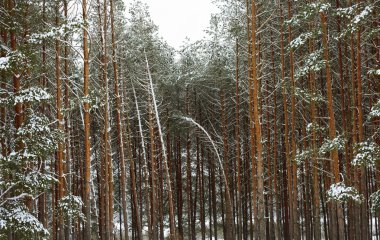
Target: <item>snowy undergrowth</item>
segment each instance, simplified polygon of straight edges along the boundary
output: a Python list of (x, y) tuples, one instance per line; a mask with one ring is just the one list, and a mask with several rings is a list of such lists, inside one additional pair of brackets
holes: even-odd
[(41, 224), (35, 216), (31, 214), (26, 206), (18, 201), (9, 202), (0, 208), (0, 239), (7, 239), (7, 236), (6, 232), (10, 230), (12, 232), (20, 239), (24, 239), (28, 236), (37, 235), (41, 237), (38, 239), (46, 239), (49, 234), (48, 230)]

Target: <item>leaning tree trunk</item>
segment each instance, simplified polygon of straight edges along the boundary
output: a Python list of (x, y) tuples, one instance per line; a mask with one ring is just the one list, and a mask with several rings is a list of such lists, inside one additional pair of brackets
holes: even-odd
[[(145, 147), (145, 143), (143, 133), (141, 117), (137, 98), (136, 93), (134, 86), (132, 86), (132, 88), (134, 96), (136, 108), (138, 119), (138, 123), (140, 136), (142, 152), (143, 152), (144, 164), (145, 184), (145, 188), (149, 189), (149, 171), (148, 166), (147, 155)], [(147, 209), (146, 211), (146, 217), (148, 224), (149, 237), (151, 236), (150, 231), (152, 225), (151, 220), (151, 218)], [(150, 203), (149, 190), (146, 190), (145, 196), (146, 202), (145, 206), (148, 208), (150, 207)], [(154, 186), (150, 186), (151, 188)]]
[(166, 149), (164, 142), (163, 132), (162, 131), (160, 121), (157, 104), (154, 90), (153, 85), (153, 83), (150, 71), (149, 63), (146, 54), (145, 55), (146, 65), (149, 79), (149, 83), (152, 97), (152, 101), (154, 108), (157, 125), (160, 139), (164, 161), (164, 166), (166, 174), (166, 178), (168, 191), (169, 203), (169, 210), (170, 232), (170, 239), (173, 240), (175, 239), (176, 235), (175, 219), (174, 212), (173, 196), (171, 184), (169, 168), (168, 163), (168, 159)]

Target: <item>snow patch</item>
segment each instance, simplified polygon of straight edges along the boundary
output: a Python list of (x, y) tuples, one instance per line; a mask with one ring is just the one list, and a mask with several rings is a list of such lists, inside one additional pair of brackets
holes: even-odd
[(326, 138), (319, 151), (320, 154), (324, 154), (329, 152), (335, 149), (340, 150), (344, 149), (345, 141), (345, 139), (340, 136), (337, 137), (331, 140)]
[(352, 161), (352, 165), (355, 166), (363, 166), (374, 167), (376, 163), (377, 160), (380, 160), (380, 148), (377, 144), (372, 141), (365, 141), (360, 143), (355, 146), (357, 152), (353, 160)]
[(370, 199), (371, 207), (371, 211), (375, 213), (380, 207), (380, 190), (377, 191), (371, 194)]
[(372, 14), (373, 8), (372, 6), (366, 6), (362, 12), (358, 15), (356, 15), (352, 21), (355, 24), (357, 24), (364, 20), (371, 12)]
[[(373, 107), (372, 105), (371, 111), (368, 116), (369, 116), (370, 120), (372, 118), (380, 117), (380, 100), (378, 100), (378, 101)], [(380, 72), (380, 70), (378, 70), (379, 72)], [(378, 74), (380, 75), (380, 73)]]
[(15, 97), (14, 101), (14, 105), (19, 104), (17, 103), (34, 102), (39, 102), (43, 100), (48, 100), (52, 97), (51, 96), (49, 93), (42, 89), (37, 87), (30, 87), (32, 88), (25, 89), (21, 91), (20, 91), (19, 95)]
[(10, 67), (9, 63), (10, 57), (0, 57), (0, 70), (5, 70), (9, 68)]
[(345, 202), (349, 200), (352, 200), (356, 202), (361, 203), (363, 200), (363, 196), (359, 194), (357, 190), (353, 187), (349, 187), (344, 184), (343, 182), (338, 182), (340, 183), (333, 184), (331, 185), (329, 190), (327, 192), (328, 201), (332, 201)]

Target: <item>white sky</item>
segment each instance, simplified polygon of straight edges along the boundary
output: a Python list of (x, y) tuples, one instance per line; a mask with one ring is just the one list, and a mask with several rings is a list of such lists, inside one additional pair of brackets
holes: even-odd
[(143, 2), (148, 4), (151, 17), (155, 24), (159, 26), (159, 33), (169, 44), (177, 49), (182, 45), (186, 37), (189, 37), (191, 41), (199, 40), (205, 35), (204, 31), (209, 25), (209, 21), (212, 13), (216, 12), (217, 8), (210, 2), (213, 0), (140, 0)]

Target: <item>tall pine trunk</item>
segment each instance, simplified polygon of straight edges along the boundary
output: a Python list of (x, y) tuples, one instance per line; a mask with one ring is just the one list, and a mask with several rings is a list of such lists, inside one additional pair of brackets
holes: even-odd
[[(259, 96), (259, 83), (257, 70), (256, 47), (256, 1), (254, 0), (252, 2), (252, 37), (251, 41), (252, 55), (251, 61), (252, 71), (252, 77), (250, 80), (250, 89), (254, 88), (253, 91), (250, 91), (252, 101), (250, 101), (251, 106), (250, 107), (250, 111), (253, 111), (253, 120), (255, 127), (255, 133), (257, 153), (257, 199), (258, 205), (257, 218), (258, 222), (257, 223), (258, 227), (257, 238), (260, 239), (265, 239), (266, 232), (265, 231), (265, 221), (264, 217), (265, 212), (264, 195), (264, 177), (263, 156), (262, 136), (260, 118), (261, 112), (259, 108), (260, 103)], [(252, 156), (252, 161), (254, 161), (254, 156)]]
[[(327, 26), (327, 18), (326, 13), (322, 12), (321, 11), (320, 15), (322, 26), (322, 34), (323, 54), (325, 62), (326, 80), (326, 86), (328, 102), (329, 129), (329, 136), (330, 140), (336, 139), (336, 130), (335, 123), (334, 108), (332, 88), (332, 83), (330, 70), (329, 55), (328, 37)], [(331, 213), (331, 217), (332, 225), (331, 223), (333, 237), (331, 236), (333, 239), (344, 238), (344, 219), (342, 205), (339, 203), (332, 203)], [(332, 161), (332, 165), (334, 178), (334, 182), (336, 183), (340, 182), (339, 157), (338, 151), (335, 147), (330, 154)], [(337, 218), (338, 224), (336, 227), (335, 218)]]
[(84, 62), (83, 69), (83, 83), (84, 105), (84, 169), (84, 176), (83, 180), (84, 184), (84, 213), (86, 220), (84, 226), (83, 232), (87, 239), (92, 237), (91, 232), (91, 198), (90, 187), (91, 189), (90, 181), (91, 169), (90, 146), (90, 115), (89, 92), (89, 61), (88, 38), (87, 4), (86, 0), (82, 0), (82, 17), (84, 25), (83, 28), (83, 58)]

